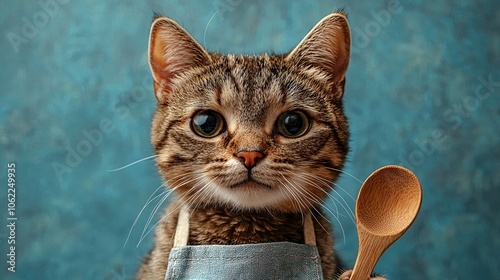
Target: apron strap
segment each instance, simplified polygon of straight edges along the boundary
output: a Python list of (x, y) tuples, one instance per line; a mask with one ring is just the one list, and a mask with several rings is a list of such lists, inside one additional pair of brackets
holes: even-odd
[(311, 212), (307, 211), (304, 215), (304, 243), (307, 245), (316, 246), (316, 239), (313, 221), (312, 222)]
[[(174, 247), (182, 247), (188, 245), (189, 233), (189, 222), (190, 214), (188, 210), (188, 206), (184, 204), (181, 208), (179, 213), (178, 220), (174, 237)], [(312, 220), (312, 216), (310, 212), (306, 212), (304, 215), (304, 243), (307, 245), (316, 246), (316, 238), (314, 229), (314, 225)]]
[(188, 210), (188, 206), (187, 205), (183, 205), (180, 210), (178, 218), (178, 220), (174, 237), (174, 242), (173, 246), (176, 247), (182, 247), (187, 245), (189, 237), (189, 222), (190, 214)]

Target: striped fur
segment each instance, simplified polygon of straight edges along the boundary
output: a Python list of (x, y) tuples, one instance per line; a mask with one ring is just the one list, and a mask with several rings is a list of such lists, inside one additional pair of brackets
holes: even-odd
[[(303, 242), (302, 225), (302, 213), (310, 210), (315, 218), (315, 228), (325, 279), (332, 279), (340, 270), (335, 257), (329, 223), (324, 218), (320, 210), (322, 200), (326, 197), (343, 166), (348, 149), (348, 124), (342, 106), (345, 78), (350, 52), (350, 34), (346, 16), (340, 11), (326, 17), (288, 54), (251, 56), (223, 55), (207, 52), (180, 26), (169, 18), (157, 17), (153, 23), (150, 36), (149, 54), (158, 106), (152, 125), (152, 144), (157, 154), (157, 165), (167, 184), (176, 194), (156, 230), (156, 245), (145, 260), (138, 275), (138, 279), (163, 279), (180, 206), (187, 203), (192, 210), (190, 244), (236, 244), (278, 241)], [(275, 123), (280, 114), (294, 110), (305, 112), (310, 120), (311, 126), (306, 134), (298, 138), (287, 138), (276, 132)], [(213, 138), (203, 138), (194, 133), (191, 126), (193, 115), (201, 110), (212, 110), (222, 115), (225, 121), (225, 131)], [(235, 154), (242, 150), (259, 151), (263, 156), (250, 171)]]

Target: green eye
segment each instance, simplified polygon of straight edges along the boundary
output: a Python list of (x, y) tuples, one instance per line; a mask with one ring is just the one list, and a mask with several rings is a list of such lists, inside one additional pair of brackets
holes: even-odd
[(296, 138), (304, 135), (307, 131), (309, 127), (309, 120), (307, 116), (303, 112), (299, 111), (287, 111), (280, 115), (278, 118), (276, 125), (278, 132), (282, 135), (289, 138)]
[(210, 110), (201, 111), (196, 113), (192, 119), (191, 125), (194, 132), (200, 136), (209, 138), (214, 137), (221, 133), (224, 127), (224, 121), (222, 117), (219, 113)]

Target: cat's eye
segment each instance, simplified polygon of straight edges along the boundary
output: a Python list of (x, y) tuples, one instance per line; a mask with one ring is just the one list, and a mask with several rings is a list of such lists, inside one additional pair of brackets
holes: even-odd
[(200, 136), (208, 138), (217, 136), (223, 131), (224, 127), (224, 121), (221, 115), (215, 111), (207, 110), (196, 113), (192, 119), (191, 125), (194, 132)]
[(309, 127), (309, 120), (307, 116), (303, 112), (299, 111), (286, 111), (278, 117), (276, 124), (276, 128), (279, 133), (284, 136), (290, 138), (296, 138), (304, 135), (308, 131)]

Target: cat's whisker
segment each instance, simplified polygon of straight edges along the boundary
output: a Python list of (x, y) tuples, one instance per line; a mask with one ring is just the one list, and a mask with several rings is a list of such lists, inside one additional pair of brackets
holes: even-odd
[(137, 245), (137, 248), (143, 240), (144, 240), (147, 235), (157, 224), (155, 224), (152, 228), (147, 231), (146, 231), (148, 228), (154, 216), (168, 197), (173, 193), (174, 189), (172, 189), (166, 193), (156, 204), (146, 223), (142, 232), (141, 235), (140, 239)]
[[(146, 235), (162, 221), (163, 219), (168, 220), (168, 219), (172, 213), (176, 213), (177, 210), (188, 204), (190, 208), (196, 209), (200, 202), (208, 203), (207, 197), (211, 193), (212, 197), (214, 193), (209, 186), (214, 182), (210, 181), (201, 187), (199, 187), (203, 182), (202, 178), (204, 178), (203, 176), (199, 176), (195, 179), (199, 180), (185, 193), (181, 194), (180, 199), (181, 202), (172, 209), (171, 209), (170, 213), (163, 217), (154, 225), (151, 228), (146, 234)], [(194, 192), (195, 192), (194, 196), (190, 197), (190, 199), (184, 199)], [(197, 200), (198, 202), (193, 208), (192, 203)], [(174, 236), (170, 237), (173, 239)], [(198, 198), (203, 197), (200, 199)]]
[(339, 191), (336, 190), (337, 188), (343, 191), (348, 194), (348, 196), (352, 198), (355, 202), (355, 199), (343, 188), (338, 185), (339, 184), (334, 183), (335, 188), (332, 189), (335, 194), (337, 194), (344, 203), (345, 206), (346, 204), (347, 209), (343, 207), (353, 223), (355, 223), (355, 217), (354, 210), (352, 209), (344, 198)]
[[(353, 175), (349, 173), (339, 169), (328, 167), (325, 168), (338, 172), (343, 173), (354, 179), (361, 184), (363, 184), (363, 183), (360, 179)], [(357, 200), (344, 188), (339, 185), (334, 183), (335, 186), (342, 191), (354, 202)], [(335, 191), (339, 196), (343, 198), (338, 191), (335, 190)], [(354, 216), (354, 215), (355, 214), (351, 215)]]
[[(345, 233), (344, 229), (340, 220), (322, 201), (322, 199), (313, 193), (309, 192), (307, 192), (305, 188), (299, 186), (294, 188), (299, 192), (299, 196), (302, 197), (309, 197), (309, 198), (312, 202), (310, 208), (314, 209), (320, 216), (328, 222), (330, 223), (329, 219), (328, 219), (313, 205), (316, 204), (322, 207), (328, 211), (337, 221), (338, 222), (342, 232), (343, 238), (345, 243), (346, 240)], [(313, 183), (311, 185), (321, 190), (327, 194), (328, 194), (325, 190)], [(328, 233), (326, 230), (319, 221), (315, 218), (316, 220), (321, 227)], [(303, 181), (304, 179), (303, 177), (297, 176), (296, 178)], [(291, 171), (289, 172), (293, 174)]]
[[(163, 216), (152, 226), (149, 229), (149, 225), (154, 215), (159, 210), (157, 209), (155, 210), (154, 210), (150, 216), (150, 220), (149, 221), (144, 228), (140, 238), (137, 245), (137, 248), (140, 244), (148, 235), (158, 224), (164, 220), (168, 220), (168, 219), (170, 216), (170, 214)], [(160, 205), (167, 199), (165, 198), (161, 200), (157, 205)]]
[[(167, 214), (163, 217), (156, 223), (146, 232), (145, 236), (147, 236), (151, 230), (155, 228), (162, 220), (168, 220), (171, 214), (176, 213), (176, 211), (184, 206), (184, 205), (189, 204), (194, 200), (197, 201), (200, 196), (205, 197), (211, 193), (205, 194), (205, 192), (210, 192), (210, 188), (206, 187), (212, 184), (211, 180), (207, 185), (206, 183), (203, 187), (199, 188), (198, 187), (202, 182), (202, 180), (200, 180), (204, 177), (201, 175), (197, 177), (196, 178), (197, 182), (185, 193), (183, 194), (179, 197), (181, 202), (172, 209), (171, 209), (170, 213)], [(194, 196), (189, 199), (191, 200), (185, 199), (185, 198), (189, 196), (192, 192), (197, 192)], [(199, 200), (198, 203), (199, 203), (204, 200)], [(212, 190), (212, 197), (214, 192)], [(190, 180), (193, 181), (195, 180)], [(197, 207), (196, 205), (195, 208)]]
[(194, 206), (190, 204), (194, 210), (195, 209), (199, 206), (201, 202), (205, 201), (205, 205), (208, 201), (205, 199), (213, 188), (211, 186), (214, 184), (212, 180), (207, 181), (209, 182), (205, 182), (203, 186), (199, 187), (197, 185), (201, 185), (202, 181), (199, 181), (194, 187), (193, 185), (193, 189), (196, 189), (196, 193), (192, 198), (191, 196), (191, 200), (189, 203), (196, 203)]
[[(339, 188), (339, 189), (344, 190), (344, 189), (337, 184), (334, 183), (335, 188), (330, 186), (328, 186), (333, 193), (340, 198), (340, 200), (335, 197), (335, 196), (330, 194), (329, 197), (332, 201), (335, 201), (339, 203), (344, 210), (347, 215), (354, 224), (355, 222), (354, 212), (353, 210), (348, 203), (341, 194), (336, 188)], [(339, 213), (340, 216), (346, 217), (346, 216)]]
[[(322, 199), (320, 198), (316, 195), (312, 193), (308, 192), (304, 189), (302, 189), (301, 194), (309, 196), (309, 197), (312, 201), (313, 202), (310, 207), (311, 208), (320, 216), (327, 222), (331, 224), (330, 220), (326, 217), (325, 218), (324, 214), (315, 207), (314, 204), (316, 204), (322, 207), (328, 211), (337, 221), (340, 227), (344, 241), (346, 240), (345, 233), (342, 223), (340, 221), (328, 207), (322, 203)], [(330, 234), (328, 230), (326, 229), (325, 228), (315, 215), (312, 215), (317, 222), (324, 231), (328, 234)]]
[[(330, 233), (322, 224), (315, 215), (311, 212), (312, 216), (319, 226), (322, 228), (325, 233), (330, 234)], [(322, 213), (316, 207), (312, 206), (311, 205), (312, 210), (313, 210), (324, 219), (329, 223), (332, 223), (327, 219), (326, 219)], [(344, 231), (342, 225), (340, 224), (341, 229), (344, 237), (345, 237)]]
[[(304, 202), (301, 204), (306, 205), (310, 205), (306, 207), (307, 210), (308, 208), (310, 212), (312, 208), (319, 215), (328, 222), (330, 223), (330, 221), (314, 206), (314, 202), (321, 205), (321, 199), (313, 194), (308, 192), (303, 188), (299, 186), (299, 187), (296, 186), (292, 184), (292, 189), (296, 191), (301, 199), (302, 200), (304, 199), (305, 195), (309, 196), (310, 201), (312, 201), (312, 203), (308, 203)], [(328, 230), (325, 229), (321, 222), (317, 219), (316, 215), (312, 215), (312, 216), (316, 221), (319, 226), (328, 234), (329, 234)]]
[[(204, 196), (205, 199), (203, 199), (204, 206), (202, 207), (206, 207), (210, 205), (209, 204), (213, 199), (216, 193), (215, 189), (213, 186), (215, 183), (211, 181), (208, 185), (210, 186), (203, 191), (207, 193)], [(200, 201), (201, 203), (201, 200)]]
[[(334, 213), (330, 212), (332, 211), (324, 205), (321, 198), (316, 195), (316, 194), (309, 192), (304, 188), (300, 186), (293, 185), (299, 194), (299, 195), (301, 198), (305, 197), (309, 198), (309, 200), (313, 203), (306, 203), (311, 205), (310, 206), (310, 207), (315, 208), (314, 204), (317, 204), (325, 208), (334, 216), (335, 216)], [(318, 212), (324, 219), (328, 221), (328, 219), (320, 212)]]
[(302, 203), (302, 200), (300, 196), (295, 192), (295, 188), (293, 188), (291, 182), (282, 174), (280, 174), (282, 177), (288, 184), (281, 182), (284, 187), (287, 191), (287, 193), (291, 195), (292, 197), (291, 201), (297, 203), (297, 209), (301, 209), (306, 208), (308, 207), (306, 205)]
[[(302, 176), (308, 176), (314, 180), (316, 180), (324, 186), (329, 189), (340, 197), (341, 201), (331, 194), (327, 192), (322, 188), (312, 181), (313, 185), (319, 189), (323, 190), (326, 195), (331, 199), (337, 209), (338, 214), (336, 218), (338, 219), (340, 214), (338, 210), (337, 206), (335, 202), (338, 202), (347, 214), (350, 219), (355, 223), (355, 219), (353, 211), (347, 202), (339, 192), (328, 183), (330, 182), (319, 176), (314, 176), (308, 173), (300, 173), (300, 175), (301, 176), (297, 175), (298, 177)], [(336, 184), (333, 185), (339, 188), (341, 188)]]
[[(323, 185), (330, 187), (330, 190), (335, 193), (339, 198), (340, 196), (340, 200), (333, 195), (329, 193), (328, 198), (332, 201), (335, 206), (337, 210), (338, 215), (334, 217), (338, 220), (342, 217), (346, 217), (350, 219), (353, 223), (355, 223), (354, 212), (347, 202), (337, 190), (323, 182)], [(340, 204), (340, 205), (347, 215), (348, 216), (344, 215), (338, 211), (337, 203)], [(316, 187), (320, 188), (320, 185)]]
[(161, 188), (164, 187), (165, 183), (163, 183), (151, 194), (146, 202), (140, 211), (133, 223), (130, 229), (125, 242), (124, 244), (124, 248), (125, 247), (130, 237), (132, 231), (146, 207), (153, 201), (155, 200), (166, 192), (168, 191), (166, 190), (165, 190), (153, 198), (154, 194)]
[[(344, 242), (344, 245), (346, 241), (346, 237), (344, 228), (341, 222), (338, 217), (333, 216), (339, 225), (341, 230)], [(330, 223), (331, 223), (329, 219), (327, 219), (321, 214), (321, 212), (314, 207), (313, 207), (316, 212), (324, 218), (326, 219), (326, 221)], [(329, 234), (330, 234), (322, 225), (317, 219), (318, 218), (315, 218), (318, 223), (323, 229), (324, 230)]]
[(354, 179), (361, 184), (364, 183), (361, 180), (352, 174), (340, 169), (335, 168), (331, 167), (325, 167), (328, 169), (345, 174)]
[[(175, 190), (185, 185), (196, 181), (192, 188), (189, 189), (186, 193), (182, 194), (180, 198), (186, 197), (192, 192), (196, 190), (196, 187), (200, 182), (203, 176), (200, 172), (193, 172), (186, 174), (176, 181), (182, 180), (185, 178), (190, 178), (189, 180), (185, 180), (178, 184), (175, 184), (175, 187), (173, 188), (171, 194)], [(154, 215), (158, 210), (158, 209), (166, 198), (166, 196), (162, 202), (158, 203), (150, 216), (150, 218), (147, 223), (144, 229), (140, 242), (148, 235), (150, 231), (156, 227), (164, 218), (167, 220), (170, 214), (168, 214), (153, 225), (150, 229), (146, 231)], [(171, 213), (173, 213), (187, 202), (187, 200), (181, 199), (184, 202), (172, 209)], [(194, 177), (195, 174), (198, 174), (198, 176)]]
[(154, 158), (158, 156), (159, 155), (153, 155), (135, 161), (131, 163), (121, 167), (115, 169), (107, 170), (107, 172), (114, 172), (122, 170), (127, 168), (131, 166), (146, 160)]
[[(177, 210), (181, 208), (184, 203), (180, 203), (182, 204), (177, 205), (173, 208), (167, 213), (166, 213), (155, 223), (147, 230), (146, 231), (147, 227), (145, 227), (143, 235), (141, 238), (140, 242), (146, 238), (150, 232), (154, 229), (163, 221), (168, 221), (170, 217), (170, 215), (175, 214)], [(184, 195), (185, 194), (180, 195), (181, 200), (182, 199), (188, 194), (192, 191), (190, 190)], [(171, 236), (171, 237), (173, 241), (174, 236)]]
[(276, 217), (273, 213), (273, 211), (271, 211), (271, 209), (267, 207), (264, 207), (267, 212), (268, 213), (269, 213), (271, 217), (274, 217), (272, 218), (276, 219)]
[[(333, 185), (327, 180), (318, 176), (314, 176), (308, 173), (301, 173), (302, 176), (308, 176), (314, 180), (316, 180), (324, 186), (339, 196), (342, 201), (340, 201), (333, 196), (331, 194), (327, 193), (329, 197), (332, 201), (335, 201), (341, 204), (342, 207), (346, 212), (350, 218), (354, 221), (354, 215), (353, 211), (347, 202), (344, 198), (333, 186), (345, 191), (345, 189), (334, 183), (333, 184)], [(351, 198), (350, 194), (348, 194)]]
[[(320, 190), (331, 199), (336, 210), (335, 212), (337, 213), (337, 217), (340, 215), (339, 210), (337, 206), (335, 198), (327, 191), (326, 191), (322, 188), (316, 184), (317, 183), (305, 177), (308, 175), (314, 179), (318, 179), (315, 177), (307, 173), (302, 173), (298, 172), (300, 173), (293, 173), (299, 181), (300, 180), (307, 184), (313, 185), (316, 188)], [(326, 186), (328, 187), (327, 183)]]
[[(319, 206), (325, 207), (322, 203), (320, 198), (312, 193), (308, 192), (303, 188), (299, 186), (297, 186), (291, 182), (282, 175), (284, 178), (290, 185), (289, 191), (296, 194), (297, 200), (301, 207), (300, 209), (308, 209), (312, 208), (324, 219), (329, 222), (329, 221), (320, 211), (316, 209), (314, 205), (315, 203), (321, 205)], [(314, 219), (315, 218), (318, 223), (326, 233), (329, 233), (322, 225), (313, 214)], [(313, 201), (311, 202), (313, 203), (307, 202), (304, 200), (307, 195), (309, 197), (309, 201)], [(327, 210), (331, 211), (327, 208)], [(333, 212), (332, 215), (334, 215)]]
[[(186, 174), (181, 174), (172, 178), (167, 181), (167, 185), (170, 186), (182, 187), (183, 186), (188, 183), (192, 182), (192, 180), (187, 180), (185, 179), (190, 178), (194, 180), (194, 178), (193, 176), (197, 174), (194, 172), (190, 172)], [(172, 180), (176, 179), (175, 180), (175, 181)]]
[(207, 207), (211, 201), (212, 201), (216, 193), (216, 188), (213, 186), (216, 184), (215, 181), (220, 176), (216, 176), (213, 180), (210, 181), (210, 187), (206, 189), (210, 192), (209, 193), (210, 196), (205, 199), (204, 203), (204, 207)]
[(184, 176), (182, 176), (176, 181), (182, 180), (186, 178), (190, 178), (189, 180), (186, 180), (172, 188), (170, 190), (163, 198), (158, 201), (151, 214), (150, 215), (142, 232), (141, 237), (137, 246), (140, 244), (149, 233), (161, 220), (156, 223), (148, 230), (147, 230), (154, 216), (159, 209), (163, 203), (176, 189), (185, 185), (193, 181), (198, 179), (199, 178), (191, 178), (193, 174), (184, 174)]
[(206, 36), (208, 28), (211, 22), (216, 15), (217, 15), (218, 11), (216, 11), (209, 20), (205, 28), (203, 38), (203, 47), (206, 48)]

